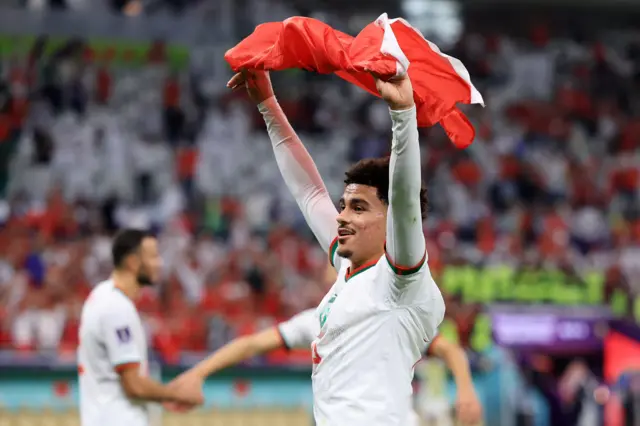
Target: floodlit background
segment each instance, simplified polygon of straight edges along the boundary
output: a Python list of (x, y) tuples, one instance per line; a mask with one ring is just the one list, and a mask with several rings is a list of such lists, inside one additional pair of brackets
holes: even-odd
[[(383, 12), (406, 18), (445, 51), (464, 62), (488, 106), (467, 110), (477, 130), (476, 142), (466, 151), (455, 151), (440, 128), (421, 130), (423, 174), (430, 191), (430, 214), (424, 225), (431, 268), (447, 299), (447, 316), (440, 333), (466, 347), (485, 412), (486, 426), (640, 426), (640, 196), (640, 0), (545, 1), (351, 0), (0, 0), (0, 426), (78, 425), (75, 352), (80, 305), (94, 284), (108, 276), (110, 235), (120, 226), (147, 227), (158, 231), (166, 266), (159, 291), (145, 293), (139, 304), (153, 348), (154, 373), (165, 381), (236, 336), (254, 332), (317, 304), (329, 285), (323, 276), (328, 261), (313, 239), (279, 175), (261, 119), (242, 94), (232, 95), (224, 89), (230, 74), (222, 54), (261, 23), (299, 15), (315, 17), (353, 35)], [(390, 143), (390, 121), (385, 105), (335, 77), (290, 70), (272, 76), (280, 102), (314, 158), (333, 197), (341, 194), (344, 168), (361, 158), (387, 154)], [(207, 407), (185, 417), (156, 412), (156, 425), (311, 426), (310, 353), (280, 351), (217, 375), (206, 383)], [(424, 393), (444, 393), (453, 401), (456, 390), (439, 362), (431, 360), (417, 366), (417, 406), (429, 405)]]

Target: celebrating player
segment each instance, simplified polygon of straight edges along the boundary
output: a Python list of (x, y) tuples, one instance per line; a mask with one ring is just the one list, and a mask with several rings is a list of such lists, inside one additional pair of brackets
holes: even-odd
[(320, 244), (327, 252), (338, 274), (336, 282), (318, 307), (319, 333), (312, 345), (314, 414), (318, 426), (406, 426), (411, 410), (410, 402), (414, 364), (421, 358), (424, 345), (433, 339), (445, 311), (443, 298), (429, 271), (422, 222), (426, 209), (426, 191), (422, 189), (420, 155), (415, 107), (411, 82), (407, 76), (390, 81), (376, 80), (377, 89), (389, 106), (393, 125), (391, 158), (361, 160), (346, 172), (345, 187), (338, 213), (331, 199), (313, 161), (287, 120), (274, 95), (268, 73), (260, 71), (244, 71), (235, 75), (227, 85), (233, 89), (245, 88), (263, 115), (281, 174)]
[[(288, 349), (299, 348), (308, 348), (319, 333), (319, 324), (315, 309), (309, 309), (276, 326), (254, 334), (235, 339), (186, 372), (179, 376), (171, 385), (182, 391), (191, 392), (195, 389), (201, 389), (205, 379), (216, 372), (239, 363), (244, 360), (284, 347)], [(462, 348), (437, 336), (426, 348), (425, 353), (442, 359), (453, 374), (457, 387), (457, 396), (456, 407), (457, 417), (463, 424), (474, 424), (480, 421), (482, 410), (474, 389), (467, 360)], [(411, 425), (417, 425), (417, 414), (413, 414)]]
[(149, 418), (147, 403), (151, 401), (171, 401), (189, 406), (203, 403), (201, 389), (194, 389), (189, 392), (178, 392), (173, 388), (161, 384), (148, 377), (146, 338), (140, 318), (133, 302), (143, 286), (152, 285), (158, 277), (161, 265), (156, 239), (140, 230), (123, 230), (113, 240), (112, 254), (115, 269), (110, 279), (96, 286), (84, 304), (81, 316), (80, 333), (80, 344), (78, 350), (81, 425), (86, 426), (111, 426), (115, 425), (148, 426)]

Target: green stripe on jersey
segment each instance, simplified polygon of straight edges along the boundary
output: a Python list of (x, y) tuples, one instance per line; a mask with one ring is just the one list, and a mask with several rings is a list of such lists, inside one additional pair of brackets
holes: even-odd
[(390, 267), (395, 274), (401, 276), (406, 276), (411, 275), (417, 273), (421, 269), (424, 264), (426, 260), (426, 253), (418, 264), (410, 268), (399, 268), (393, 264), (389, 257), (387, 252), (385, 250), (385, 257)]
[(329, 250), (329, 258), (331, 266), (335, 268), (334, 259), (335, 254), (337, 250), (338, 244), (338, 238), (336, 237), (331, 244)]

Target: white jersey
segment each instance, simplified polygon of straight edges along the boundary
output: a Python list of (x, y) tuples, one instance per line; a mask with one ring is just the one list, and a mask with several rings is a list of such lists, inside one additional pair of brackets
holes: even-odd
[(302, 348), (310, 348), (313, 341), (317, 336), (320, 329), (316, 312), (316, 309), (310, 309), (304, 311), (281, 323), (277, 327), (284, 344), (287, 349)]
[(421, 158), (416, 108), (390, 112), (393, 136), (389, 166), (388, 208), (386, 218), (386, 241), (380, 243), (385, 254), (371, 263), (352, 271), (350, 261), (342, 259), (336, 254), (339, 243), (337, 224), (338, 211), (311, 157), (291, 126), (275, 98), (271, 97), (260, 104), (259, 109), (265, 121), (277, 163), (286, 184), (320, 245), (328, 254), (338, 273), (338, 279), (317, 310), (320, 331), (312, 346), (314, 367), (313, 371), (314, 413), (317, 426), (406, 426), (410, 421), (413, 367), (421, 357), (425, 346), (435, 335), (445, 310), (442, 296), (431, 276), (427, 263), (426, 243), (422, 227), (421, 172)]
[(129, 400), (121, 386), (118, 370), (122, 368), (137, 364), (141, 374), (147, 374), (148, 365), (147, 358), (147, 343), (142, 324), (134, 303), (109, 280), (98, 284), (85, 302), (82, 311), (79, 335), (78, 361), (81, 423), (84, 426), (111, 426), (116, 425), (139, 426), (148, 426), (149, 422), (147, 403)]
[[(278, 325), (278, 330), (287, 349), (302, 348), (308, 348), (319, 334), (320, 328), (318, 317), (316, 309), (308, 309), (294, 316), (288, 320)], [(419, 416), (412, 408), (409, 414), (407, 426), (419, 426)]]
[[(313, 373), (314, 411), (318, 426), (336, 426), (346, 424), (357, 426), (390, 425), (403, 426), (410, 423), (412, 384), (415, 364), (421, 359), (427, 343), (433, 339), (444, 314), (444, 302), (426, 264), (421, 265), (418, 272), (407, 276), (397, 277), (384, 257), (376, 263), (350, 273), (348, 261), (343, 260), (336, 283), (318, 307), (320, 334), (313, 344), (314, 369)], [(394, 282), (399, 279), (407, 280), (402, 291), (398, 290)]]

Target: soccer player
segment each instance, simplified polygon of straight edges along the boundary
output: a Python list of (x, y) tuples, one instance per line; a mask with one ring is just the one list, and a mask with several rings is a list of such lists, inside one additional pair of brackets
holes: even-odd
[[(170, 384), (181, 390), (189, 391), (194, 388), (201, 389), (205, 379), (218, 371), (237, 364), (246, 359), (278, 349), (308, 348), (319, 333), (319, 324), (315, 309), (310, 309), (296, 315), (290, 319), (276, 326), (254, 334), (235, 339), (183, 374)], [(427, 346), (424, 353), (442, 359), (453, 374), (457, 387), (456, 411), (458, 420), (465, 424), (475, 424), (481, 420), (482, 410), (473, 385), (467, 359), (462, 348), (439, 337), (435, 337)], [(418, 425), (418, 414), (412, 414), (409, 425)], [(171, 408), (179, 411), (179, 407), (168, 406)]]
[(362, 160), (346, 171), (344, 192), (337, 211), (311, 157), (287, 120), (274, 95), (268, 73), (261, 71), (242, 71), (229, 80), (228, 88), (246, 90), (263, 115), (281, 174), (320, 244), (329, 255), (330, 261), (338, 273), (336, 282), (318, 307), (319, 333), (312, 345), (314, 416), (318, 426), (406, 426), (410, 412), (414, 364), (421, 358), (424, 345), (433, 339), (444, 315), (445, 308), (442, 296), (430, 273), (422, 224), (426, 209), (426, 192), (421, 186), (421, 164), (416, 113), (411, 82), (407, 76), (389, 81), (376, 80), (377, 89), (389, 106), (393, 124), (392, 157)]
[(144, 329), (134, 303), (142, 287), (152, 285), (158, 277), (161, 265), (156, 238), (142, 231), (130, 229), (121, 231), (114, 239), (112, 249), (113, 262), (115, 267), (110, 279), (97, 285), (85, 302), (82, 310), (79, 337), (78, 360), (81, 425), (86, 426), (111, 426), (116, 425), (149, 426), (148, 401), (162, 402), (171, 401), (191, 406), (201, 404), (203, 400), (200, 389), (179, 393), (174, 389), (148, 378), (147, 345)]

